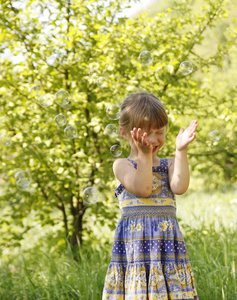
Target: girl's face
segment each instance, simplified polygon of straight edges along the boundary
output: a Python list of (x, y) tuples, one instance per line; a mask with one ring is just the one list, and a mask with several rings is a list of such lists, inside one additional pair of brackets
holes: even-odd
[[(165, 126), (163, 127), (158, 129), (156, 128), (141, 128), (142, 130), (141, 134), (143, 134), (145, 131), (147, 134), (147, 140), (151, 141), (152, 146), (153, 148), (152, 152), (152, 156), (155, 157), (158, 151), (161, 149), (165, 142), (165, 138), (167, 130), (167, 127)], [(130, 133), (128, 133), (122, 128), (120, 128), (121, 135), (129, 142), (132, 148), (133, 148), (133, 141), (132, 141)]]
[(155, 156), (160, 149), (161, 149), (165, 142), (166, 131), (167, 131), (166, 127), (163, 127), (158, 129), (156, 128), (151, 128), (148, 130), (142, 129), (142, 133), (147, 132), (147, 140), (151, 141), (152, 147), (153, 145), (152, 155)]

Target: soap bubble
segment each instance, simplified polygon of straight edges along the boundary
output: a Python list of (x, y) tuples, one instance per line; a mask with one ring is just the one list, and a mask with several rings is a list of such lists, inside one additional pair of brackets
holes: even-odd
[(17, 182), (18, 189), (22, 190), (23, 191), (28, 189), (30, 185), (31, 181), (31, 176), (29, 172), (28, 171), (20, 170), (22, 171), (18, 171), (15, 175), (15, 179), (17, 180), (16, 184)]
[(20, 17), (19, 20), (19, 24), (21, 27), (22, 28), (28, 28), (29, 26), (29, 20), (25, 18), (27, 17), (25, 15), (24, 17)]
[(110, 105), (106, 110), (107, 115), (110, 119), (114, 120), (118, 120), (120, 117), (120, 107), (117, 105)]
[(0, 136), (0, 144), (7, 147), (11, 145), (12, 144), (12, 140), (11, 139), (8, 135), (4, 134)]
[(105, 129), (105, 134), (106, 134), (112, 137), (117, 137), (118, 135), (118, 129), (116, 125), (112, 124), (108, 124)]
[(62, 91), (64, 90), (60, 91), (55, 94), (56, 98), (56, 100), (57, 104), (61, 105), (65, 105), (69, 103), (70, 102), (69, 97), (69, 93), (66, 91)]
[(100, 77), (98, 78), (97, 78), (96, 82), (98, 86), (98, 87), (102, 88), (106, 88), (108, 86), (108, 82), (106, 78), (104, 77)]
[(73, 139), (77, 137), (77, 129), (75, 127), (71, 126), (67, 126), (64, 130), (65, 136), (66, 137), (70, 139)]
[(99, 193), (97, 189), (98, 188), (92, 187), (87, 187), (83, 192), (83, 194), (84, 202), (88, 204), (94, 204), (99, 201)]
[(54, 117), (54, 118), (56, 125), (61, 127), (65, 125), (67, 121), (66, 122), (66, 117), (64, 115), (60, 114), (58, 114), (58, 115)]
[(59, 52), (52, 53), (47, 59), (47, 63), (52, 66), (56, 65), (54, 64), (63, 65), (67, 59), (67, 55), (66, 51), (57, 51)]
[(148, 65), (152, 63), (153, 61), (153, 57), (152, 53), (146, 50), (146, 51), (141, 52), (139, 56), (139, 60), (141, 64), (146, 65)]
[(121, 155), (122, 153), (122, 151), (119, 144), (117, 144), (113, 145), (110, 149), (110, 153), (113, 155), (111, 156), (117, 157)]
[(18, 171), (15, 175), (15, 179), (17, 180), (21, 180), (19, 179), (24, 180), (29, 184), (31, 183), (31, 176), (29, 172), (24, 170), (22, 170)]
[(45, 94), (41, 96), (38, 100), (40, 106), (45, 108), (48, 107), (53, 104), (53, 96), (50, 94)]
[(180, 67), (179, 67), (181, 72), (183, 75), (187, 75), (191, 73), (193, 71), (193, 67), (191, 62), (187, 61), (183, 61), (180, 65)]
[(18, 189), (22, 191), (25, 191), (29, 189), (30, 185), (27, 181), (23, 179), (19, 179), (17, 182)]
[(67, 58), (67, 57), (66, 53), (60, 52), (59, 52), (55, 54), (55, 62), (60, 65), (64, 64), (64, 63)]
[(42, 91), (41, 87), (37, 86), (34, 86), (30, 88), (30, 92), (33, 97), (37, 97), (37, 98), (41, 96), (43, 93), (43, 89)]
[(211, 132), (210, 135), (211, 140), (217, 142), (215, 141), (219, 141), (221, 136), (220, 135), (219, 131), (217, 130), (215, 130)]

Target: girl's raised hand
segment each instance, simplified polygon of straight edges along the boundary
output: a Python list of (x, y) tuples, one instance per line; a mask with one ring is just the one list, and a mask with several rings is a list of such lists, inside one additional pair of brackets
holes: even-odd
[(184, 128), (181, 128), (177, 137), (176, 138), (176, 149), (180, 151), (181, 150), (187, 149), (188, 145), (195, 139), (196, 135), (196, 131), (198, 124), (197, 125), (197, 120), (193, 120), (195, 121), (192, 121), (188, 128), (185, 131)]
[(135, 126), (131, 132), (131, 136), (134, 144), (137, 148), (137, 150), (143, 152), (143, 153), (147, 153), (152, 152), (152, 148), (151, 141), (150, 142), (147, 138), (147, 134), (145, 131), (142, 135), (142, 131), (141, 128), (135, 128)]

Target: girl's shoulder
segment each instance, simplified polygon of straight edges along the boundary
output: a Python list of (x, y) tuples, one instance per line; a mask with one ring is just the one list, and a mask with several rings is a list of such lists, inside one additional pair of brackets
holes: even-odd
[(115, 168), (121, 164), (122, 162), (123, 164), (125, 159), (126, 160), (125, 158), (120, 158), (116, 159), (113, 163), (113, 168)]
[(113, 170), (114, 170), (121, 167), (128, 165), (132, 166), (133, 165), (131, 161), (126, 158), (119, 158), (115, 160), (113, 164)]
[(121, 182), (121, 180), (124, 176), (126, 174), (133, 172), (134, 168), (135, 167), (131, 161), (126, 158), (119, 158), (115, 160), (113, 164), (113, 172), (116, 178), (118, 185), (118, 187)]

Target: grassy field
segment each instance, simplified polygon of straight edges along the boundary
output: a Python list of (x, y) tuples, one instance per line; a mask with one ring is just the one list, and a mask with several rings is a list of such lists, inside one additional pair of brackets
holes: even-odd
[[(237, 190), (228, 191), (217, 191), (213, 193), (191, 192), (184, 196), (177, 198), (178, 208), (178, 216), (187, 247), (189, 256), (194, 272), (199, 298), (201, 300), (237, 300), (237, 282), (236, 278), (237, 258), (236, 218), (237, 212)], [(101, 298), (105, 275), (110, 259), (111, 246), (101, 246), (100, 250), (83, 249), (78, 252), (78, 261), (73, 260), (71, 249), (60, 251), (52, 245), (52, 250), (43, 251), (41, 247), (24, 250), (16, 252), (12, 251), (0, 258), (0, 299), (67, 299), (100, 300)]]

